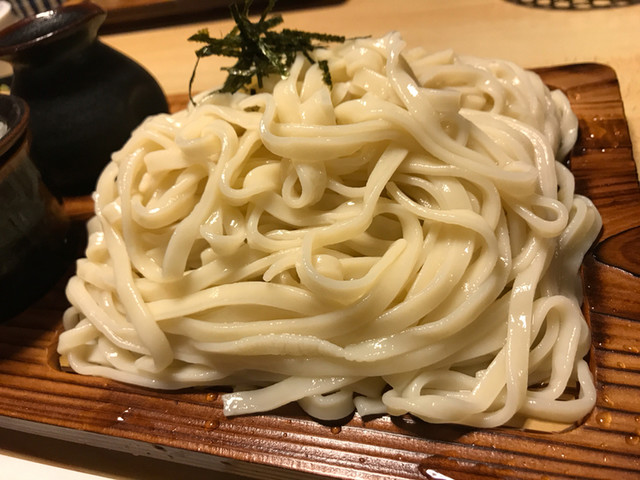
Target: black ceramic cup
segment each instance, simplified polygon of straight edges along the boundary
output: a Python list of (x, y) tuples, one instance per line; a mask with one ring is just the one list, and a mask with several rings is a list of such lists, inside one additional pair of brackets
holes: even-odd
[(23, 100), (11, 95), (0, 95), (0, 320), (11, 318), (26, 308), (52, 287), (67, 269), (75, 252), (70, 240), (70, 223), (61, 206), (43, 183), (39, 172), (30, 157), (29, 108)]

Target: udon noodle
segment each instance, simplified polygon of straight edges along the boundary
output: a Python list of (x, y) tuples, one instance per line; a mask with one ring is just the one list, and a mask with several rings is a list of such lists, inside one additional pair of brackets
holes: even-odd
[(449, 422), (489, 428), (522, 416), (570, 423), (584, 417), (595, 404), (595, 388), (586, 361), (591, 336), (581, 310), (580, 264), (602, 223), (591, 201), (574, 193), (574, 177), (561, 162), (577, 139), (577, 121), (563, 93), (549, 90), (537, 75), (508, 62), (407, 48), (396, 32), (382, 38), (358, 39), (314, 52), (315, 60), (327, 60), (333, 83), (328, 87), (319, 66), (300, 55), (286, 78), (269, 78), (263, 88), (250, 93), (200, 95), (193, 106), (171, 115), (158, 115), (145, 120), (102, 173), (95, 190), (95, 216), (89, 223), (89, 245), (66, 289), (71, 306), (65, 314), (59, 350), (75, 371), (158, 389), (221, 385), (234, 387), (223, 399), (225, 415), (268, 411), (293, 401), (318, 419), (339, 419), (357, 410), (361, 415), (410, 413), (429, 422)]

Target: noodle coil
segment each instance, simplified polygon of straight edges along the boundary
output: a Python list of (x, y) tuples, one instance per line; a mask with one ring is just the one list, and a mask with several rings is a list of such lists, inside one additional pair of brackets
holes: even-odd
[(265, 411), (296, 401), (313, 417), (339, 419), (356, 410), (361, 414), (412, 414), (429, 422), (490, 427), (505, 424), (516, 416), (574, 423), (588, 413), (595, 403), (595, 387), (585, 360), (591, 338), (581, 311), (580, 262), (602, 226), (592, 202), (574, 192), (574, 177), (561, 162), (576, 141), (577, 121), (563, 93), (549, 90), (537, 75), (508, 62), (407, 48), (397, 32), (380, 38), (351, 40), (334, 48), (314, 51), (315, 60), (327, 60), (334, 85), (325, 85), (320, 67), (300, 55), (287, 78), (269, 78), (257, 93), (202, 94), (195, 105), (175, 114), (149, 117), (114, 156), (98, 181), (87, 249), (66, 289), (69, 302), (58, 348), (75, 371), (159, 389), (222, 385), (237, 387), (223, 398), (227, 416)]

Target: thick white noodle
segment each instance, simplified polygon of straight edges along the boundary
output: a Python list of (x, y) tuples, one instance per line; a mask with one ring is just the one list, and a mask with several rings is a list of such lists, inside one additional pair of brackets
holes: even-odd
[(398, 33), (375, 39), (358, 39), (314, 54), (329, 65), (333, 86), (324, 84), (321, 68), (300, 56), (286, 79), (268, 79), (266, 87), (254, 94), (207, 94), (186, 111), (148, 118), (113, 158), (98, 182), (87, 250), (66, 290), (71, 306), (65, 314), (59, 349), (75, 371), (161, 389), (216, 385), (233, 385), (237, 390), (223, 398), (227, 416), (265, 411), (296, 400), (314, 418), (339, 419), (358, 409), (361, 414), (413, 414), (427, 421), (492, 427), (522, 416), (565, 422), (579, 421), (595, 404), (595, 390), (585, 358), (591, 342), (588, 327), (582, 315), (579, 270), (582, 259), (601, 228), (600, 218), (591, 201), (574, 193), (573, 176), (561, 162), (576, 140), (577, 122), (562, 92), (550, 92), (537, 75), (508, 62), (459, 56), (449, 51), (427, 54), (422, 49), (407, 50)]

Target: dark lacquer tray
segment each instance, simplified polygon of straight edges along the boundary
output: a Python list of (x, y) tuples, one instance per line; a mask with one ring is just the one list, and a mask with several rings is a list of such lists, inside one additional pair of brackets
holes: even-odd
[[(229, 6), (234, 3), (234, 0), (91, 0), (107, 12), (107, 17), (101, 28), (101, 33), (110, 33), (143, 29), (176, 24), (182, 24), (196, 21), (201, 22), (203, 18), (229, 18)], [(279, 10), (288, 9), (311, 8), (332, 3), (339, 3), (345, 0), (306, 0), (302, 2), (295, 0), (279, 0), (278, 5)], [(267, 0), (252, 0), (252, 9), (259, 11), (267, 4)], [(66, 0), (70, 3), (82, 0)]]
[[(223, 417), (221, 401), (216, 391), (159, 392), (66, 372), (60, 369), (55, 346), (62, 312), (66, 306), (62, 283), (21, 316), (0, 325), (0, 426), (33, 433), (260, 478), (309, 478), (315, 476), (361, 479), (435, 479), (439, 473), (455, 479), (514, 478), (640, 479), (640, 190), (617, 80), (613, 70), (595, 63), (538, 69), (549, 86), (565, 90), (580, 120), (580, 137), (570, 160), (578, 191), (591, 197), (605, 219), (602, 235), (584, 262), (585, 310), (594, 334), (590, 360), (597, 381), (598, 399), (596, 408), (581, 425), (558, 432), (546, 432), (507, 428), (485, 430), (445, 425), (429, 425), (409, 417), (363, 419), (357, 416), (342, 424), (321, 424), (309, 418), (292, 406), (270, 414), (231, 418)], [(80, 218), (90, 205), (77, 200), (67, 204)], [(182, 97), (172, 99), (175, 107), (186, 100)]]

